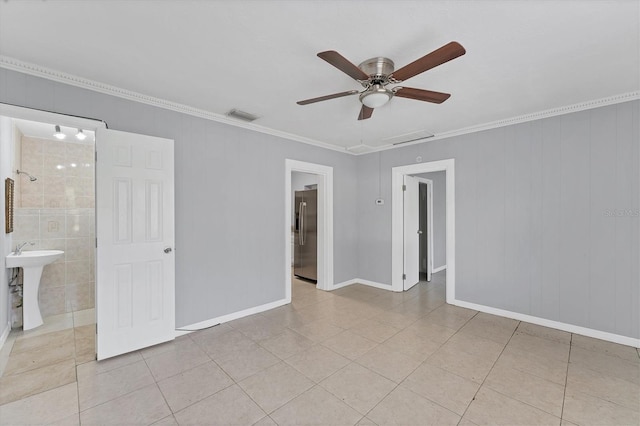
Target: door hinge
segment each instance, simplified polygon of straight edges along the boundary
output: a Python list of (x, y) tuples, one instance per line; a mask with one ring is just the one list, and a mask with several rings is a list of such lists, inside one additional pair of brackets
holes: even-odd
[(405, 280), (406, 280), (406, 274), (403, 274), (402, 279)]
[(95, 245), (96, 249), (98, 246), (97, 242), (97, 238), (95, 238)]
[(403, 191), (406, 191), (406, 185), (403, 185), (402, 188)]
[(95, 162), (97, 162), (97, 151), (95, 151)]

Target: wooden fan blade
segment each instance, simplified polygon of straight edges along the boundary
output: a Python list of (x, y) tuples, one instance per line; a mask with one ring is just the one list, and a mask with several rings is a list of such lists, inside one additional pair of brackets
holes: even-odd
[(448, 99), (451, 95), (446, 93), (431, 91), (420, 89), (404, 87), (400, 87), (395, 92), (395, 96), (418, 100), (423, 101), (440, 104), (441, 103)]
[(356, 80), (366, 80), (370, 77), (359, 68), (341, 55), (335, 51), (325, 51), (317, 54), (318, 58), (319, 57)]
[(453, 41), (426, 55), (392, 73), (391, 76), (399, 81), (404, 81), (416, 75), (440, 65), (465, 54), (466, 50), (458, 43)]
[(373, 108), (368, 107), (364, 105), (362, 105), (362, 107), (358, 117), (358, 121), (359, 120), (369, 119), (371, 117), (374, 110)]
[(342, 97), (351, 95), (359, 93), (359, 91), (357, 90), (352, 90), (350, 91), (342, 92), (324, 96), (305, 100), (300, 101), (296, 102), (298, 105), (305, 105), (313, 103), (327, 100)]

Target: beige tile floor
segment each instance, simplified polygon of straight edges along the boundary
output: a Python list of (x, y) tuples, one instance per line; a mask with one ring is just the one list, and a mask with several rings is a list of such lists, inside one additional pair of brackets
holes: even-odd
[(97, 363), (93, 358), (93, 311), (47, 319), (46, 325), (32, 333), (12, 333), (0, 355), (0, 423), (4, 425), (34, 424), (293, 425), (423, 425), (541, 424), (572, 425), (592, 424), (635, 425), (640, 423), (640, 356), (636, 349), (481, 313), (444, 304), (444, 273), (439, 273), (431, 283), (422, 283), (406, 293), (392, 293), (356, 284), (330, 293), (318, 291), (309, 283), (294, 279), (292, 304), (181, 337), (171, 342)]

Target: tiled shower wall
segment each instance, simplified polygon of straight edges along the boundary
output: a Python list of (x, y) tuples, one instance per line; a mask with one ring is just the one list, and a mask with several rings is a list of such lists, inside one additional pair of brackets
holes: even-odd
[(16, 176), (17, 189), (13, 243), (17, 244), (27, 241), (35, 241), (35, 247), (28, 246), (24, 249), (57, 249), (65, 251), (64, 258), (44, 267), (38, 300), (43, 317), (62, 313), (94, 308), (94, 255), (95, 251), (94, 190), (94, 142), (63, 141), (31, 138), (23, 136), (17, 150), (16, 167), (38, 177), (37, 181), (32, 182), (24, 175)]

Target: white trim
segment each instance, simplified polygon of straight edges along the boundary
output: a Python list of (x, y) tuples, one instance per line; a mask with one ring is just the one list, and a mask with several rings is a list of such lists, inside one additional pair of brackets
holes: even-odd
[(357, 278), (349, 280), (334, 285), (333, 290), (345, 287), (351, 285), (356, 284), (360, 284), (389, 291), (393, 291), (390, 285), (373, 281)]
[(441, 271), (447, 269), (447, 265), (445, 265), (447, 264), (443, 265), (439, 267), (433, 269), (432, 273), (436, 273)]
[(372, 287), (381, 289), (389, 291), (392, 291), (392, 286), (387, 284), (377, 282), (363, 279), (356, 279), (357, 283), (365, 285)]
[(512, 125), (544, 119), (582, 111), (631, 101), (640, 99), (640, 91), (633, 91), (593, 100), (586, 101), (574, 104), (531, 113), (462, 128), (449, 131), (438, 134), (432, 137), (420, 139), (398, 145), (388, 145), (372, 148), (364, 154), (399, 148), (453, 137)]
[(175, 336), (177, 337), (207, 328), (251, 315), (259, 313), (279, 307), (290, 303), (290, 300), (285, 299), (281, 299), (276, 301), (239, 311), (189, 325), (180, 328), (175, 330), (176, 332)]
[(5, 329), (0, 337), (0, 350), (2, 349), (11, 331), (11, 321), (9, 321), (6, 325)]
[(455, 299), (455, 159), (450, 159), (407, 165), (392, 168), (392, 245), (392, 291), (402, 291), (403, 287), (402, 273), (403, 263), (403, 213), (402, 186), (404, 176), (440, 171), (446, 171), (446, 259), (447, 263), (446, 298), (448, 304)]
[(243, 122), (231, 119), (225, 115), (219, 114), (135, 92), (99, 82), (19, 60), (8, 56), (0, 55), (0, 68), (3, 68), (81, 88), (162, 108), (263, 133), (353, 155), (360, 155), (392, 149), (400, 148), (430, 141), (444, 139), (452, 137), (556, 116), (631, 101), (640, 99), (640, 91), (633, 91), (546, 110), (499, 120), (441, 133), (425, 139), (421, 139), (399, 145), (387, 145), (380, 147), (373, 147), (366, 145), (367, 151), (358, 153), (350, 151), (355, 147), (341, 147), (298, 135), (285, 132), (250, 123)]
[(41, 66), (25, 62), (6, 56), (0, 55), (0, 68), (3, 68), (85, 89), (169, 110), (201, 118), (251, 130), (261, 133), (341, 152), (351, 154), (346, 148), (322, 142), (317, 140), (294, 134), (269, 128), (255, 124), (230, 118), (225, 115), (211, 112), (186, 105), (162, 99), (84, 78)]
[(95, 131), (107, 128), (106, 123), (100, 120), (96, 119), (83, 118), (79, 117), (29, 108), (0, 103), (0, 116), (4, 116), (12, 118), (21, 119), (59, 125), (67, 127), (75, 127)]
[(455, 299), (448, 303), (453, 305), (499, 316), (509, 318), (551, 328), (595, 338), (633, 347), (640, 348), (640, 339), (620, 335), (579, 326), (519, 313), (500, 309), (478, 304), (457, 300)]
[(358, 278), (349, 280), (339, 283), (334, 284), (332, 290), (336, 290), (344, 287), (359, 283), (360, 281)]
[(291, 231), (292, 227), (291, 218), (291, 209), (292, 175), (294, 171), (314, 174), (318, 176), (318, 210), (317, 223), (318, 241), (317, 264), (317, 288), (326, 291), (334, 289), (333, 274), (334, 263), (333, 250), (333, 167), (289, 159), (285, 159), (285, 225), (284, 229), (285, 241), (285, 299), (291, 301)]

